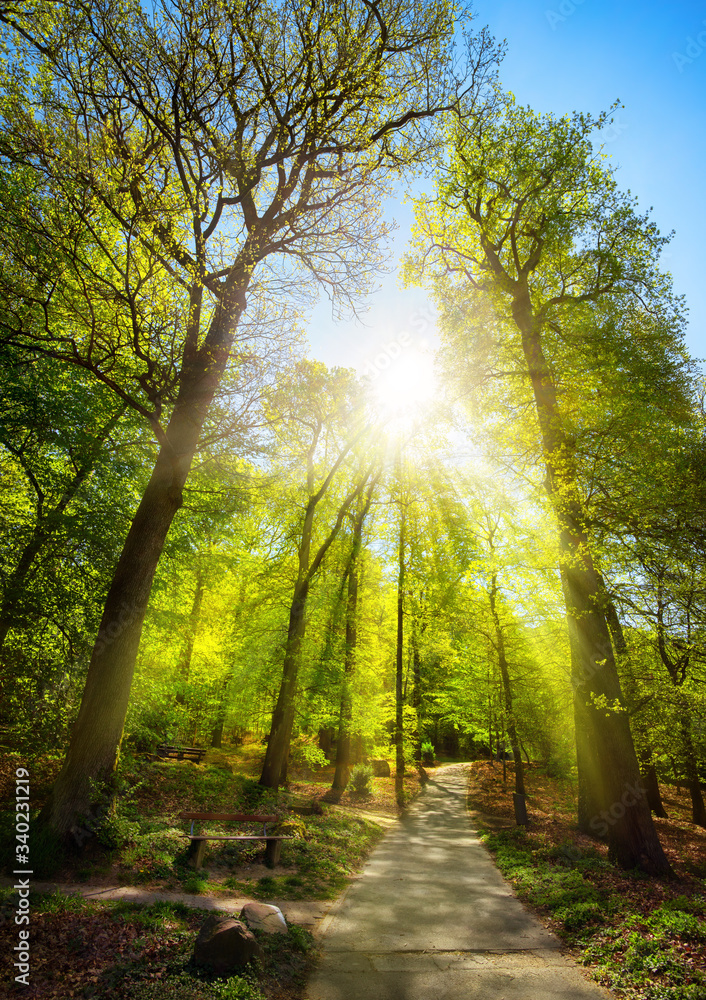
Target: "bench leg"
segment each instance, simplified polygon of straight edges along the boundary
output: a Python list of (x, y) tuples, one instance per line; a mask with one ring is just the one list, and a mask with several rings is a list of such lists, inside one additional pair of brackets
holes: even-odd
[(205, 838), (199, 839), (195, 838), (191, 840), (188, 855), (188, 863), (193, 867), (198, 869), (202, 867), (207, 842)]
[(271, 868), (275, 866), (279, 863), (281, 852), (282, 843), (281, 840), (268, 839), (266, 843), (265, 862), (266, 866)]

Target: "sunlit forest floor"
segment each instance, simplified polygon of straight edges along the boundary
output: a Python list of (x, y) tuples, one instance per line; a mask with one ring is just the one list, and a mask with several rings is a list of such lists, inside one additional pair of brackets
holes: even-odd
[(575, 826), (575, 790), (571, 781), (550, 778), (534, 765), (526, 770), (530, 825), (526, 831), (514, 825), (511, 792), (514, 786), (514, 767), (508, 761), (504, 783), (502, 763), (473, 762), (469, 782), (469, 809), (501, 871), (513, 884), (518, 894), (566, 944), (575, 958), (590, 968), (592, 975), (619, 995), (650, 1000), (705, 1000), (706, 985), (706, 832), (690, 823), (690, 800), (671, 786), (661, 786), (668, 819), (656, 819), (660, 837), (677, 877), (672, 880), (655, 880), (634, 872), (624, 873), (609, 863), (607, 846), (578, 832)]
[[(334, 768), (290, 768), (288, 788), (277, 793), (261, 789), (256, 780), (261, 766), (262, 746), (249, 744), (225, 751), (211, 750), (201, 766), (188, 761), (148, 762), (145, 758), (124, 756), (118, 776), (124, 788), (115, 817), (107, 830), (88, 838), (81, 851), (64, 855), (59, 864), (52, 845), (34, 844), (33, 861), (35, 876), (65, 882), (89, 881), (93, 884), (138, 885), (148, 888), (214, 895), (236, 893), (262, 899), (332, 899), (341, 891), (397, 815), (393, 777), (370, 779), (372, 794), (358, 795), (346, 790), (338, 806), (318, 807), (310, 813), (311, 804), (330, 788)], [(181, 811), (248, 812), (275, 812), (289, 815), (293, 809), (306, 814), (291, 820), (292, 828), (281, 831), (296, 838), (283, 843), (282, 860), (274, 870), (263, 867), (264, 845), (260, 843), (209, 843), (203, 870), (196, 871), (187, 864), (187, 823), (178, 818)], [(40, 754), (30, 764), (33, 811), (41, 807), (61, 760)], [(0, 808), (10, 808), (6, 800), (14, 786), (15, 756), (0, 757)], [(413, 772), (405, 777), (405, 795), (409, 800), (419, 792), (419, 777)], [(209, 833), (240, 834), (245, 830), (210, 822), (204, 827)]]
[[(397, 813), (393, 778), (373, 778), (371, 795), (345, 794), (337, 806), (315, 804), (332, 783), (332, 768), (292, 768), (287, 790), (266, 793), (256, 784), (263, 747), (253, 744), (226, 751), (210, 751), (204, 763), (154, 762), (126, 755), (119, 766), (122, 790), (116, 815), (103, 833), (90, 837), (81, 852), (62, 857), (51, 844), (35, 840), (33, 851), (34, 878), (95, 885), (134, 885), (159, 891), (179, 891), (211, 897), (242, 895), (267, 901), (333, 899), (354, 876)], [(511, 793), (514, 783), (513, 765), (478, 760), (470, 766), (469, 809), (499, 867), (521, 897), (565, 943), (568, 951), (616, 995), (645, 1000), (705, 1000), (706, 980), (706, 833), (690, 824), (688, 796), (668, 786), (661, 788), (669, 819), (656, 821), (676, 879), (659, 881), (618, 870), (609, 862), (605, 844), (578, 833), (575, 827), (575, 789), (571, 781), (548, 777), (536, 764), (527, 767), (529, 827), (526, 831), (514, 826)], [(265, 951), (259, 966), (226, 985), (192, 967), (189, 956), (204, 913), (169, 903), (138, 907), (124, 903), (100, 904), (58, 895), (32, 897), (34, 979), (27, 996), (51, 1000), (72, 996), (111, 1000), (120, 996), (148, 1000), (166, 995), (177, 1000), (300, 1000), (315, 951), (311, 935), (296, 926), (279, 942), (264, 941)], [(181, 810), (278, 811), (291, 825), (293, 839), (284, 843), (281, 863), (274, 869), (265, 868), (260, 844), (213, 843), (201, 872), (188, 866)], [(29, 762), (34, 809), (40, 808), (61, 760), (41, 754)], [(0, 809), (8, 810), (17, 757), (0, 756)], [(11, 890), (0, 892), (0, 910), (9, 919), (14, 904)], [(410, 799), (420, 790), (416, 773), (406, 777), (405, 793)], [(14, 934), (12, 919), (0, 924), (0, 937)]]

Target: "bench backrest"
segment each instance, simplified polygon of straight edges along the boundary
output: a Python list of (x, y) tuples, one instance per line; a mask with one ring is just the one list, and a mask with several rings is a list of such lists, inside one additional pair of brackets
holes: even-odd
[(189, 820), (208, 820), (221, 821), (270, 823), (278, 821), (280, 817), (276, 815), (252, 814), (246, 814), (238, 813), (232, 814), (208, 812), (181, 812), (178, 818)]

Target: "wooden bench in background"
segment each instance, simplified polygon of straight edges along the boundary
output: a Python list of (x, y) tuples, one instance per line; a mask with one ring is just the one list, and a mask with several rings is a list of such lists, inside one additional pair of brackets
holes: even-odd
[(189, 747), (184, 747), (164, 744), (157, 747), (153, 759), (163, 759), (190, 760), (200, 764), (207, 751), (205, 748)]
[[(208, 840), (221, 841), (253, 841), (264, 840), (266, 844), (265, 862), (268, 867), (273, 867), (278, 864), (281, 852), (281, 841), (292, 837), (274, 835), (267, 832), (267, 825), (280, 821), (281, 817), (275, 815), (201, 812), (183, 812), (178, 815), (180, 819), (191, 820), (191, 828), (188, 836), (190, 840), (189, 863), (196, 868), (202, 867), (206, 844)], [(262, 823), (263, 829), (262, 834), (216, 835), (198, 833), (194, 833), (194, 822), (207, 820), (224, 823)]]

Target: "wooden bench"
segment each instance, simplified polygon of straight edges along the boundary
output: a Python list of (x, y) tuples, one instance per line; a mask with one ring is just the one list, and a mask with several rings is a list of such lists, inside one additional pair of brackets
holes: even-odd
[(163, 744), (157, 747), (155, 753), (154, 759), (172, 759), (181, 760), (185, 759), (193, 761), (199, 765), (207, 752), (205, 748), (189, 747), (183, 747)]
[[(189, 863), (196, 868), (202, 867), (206, 844), (208, 840), (223, 841), (253, 841), (264, 840), (266, 844), (265, 862), (268, 867), (273, 867), (278, 864), (281, 852), (281, 841), (292, 837), (268, 834), (266, 824), (279, 822), (281, 817), (274, 815), (252, 814), (231, 814), (207, 812), (183, 812), (178, 815), (180, 819), (191, 820), (190, 834), (184, 834), (190, 839), (189, 856)], [(198, 820), (208, 820), (220, 822), (247, 823), (262, 823), (264, 831), (260, 834), (220, 835), (194, 833), (194, 822)]]

